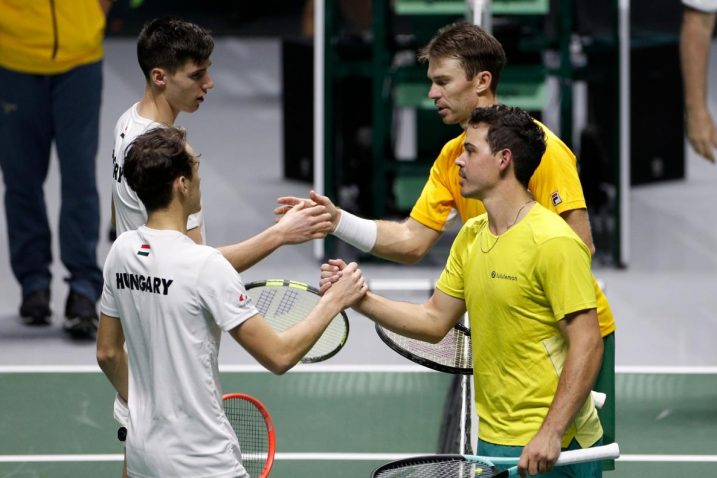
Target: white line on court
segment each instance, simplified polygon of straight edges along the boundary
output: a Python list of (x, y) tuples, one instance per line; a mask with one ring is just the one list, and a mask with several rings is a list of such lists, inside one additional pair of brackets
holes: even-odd
[(717, 374), (717, 366), (616, 366), (615, 368), (617, 374)]
[[(288, 371), (291, 373), (305, 373), (309, 372), (328, 373), (346, 372), (350, 373), (373, 372), (389, 372), (410, 373), (417, 372), (440, 373), (415, 364), (399, 365), (351, 365), (301, 364)], [(717, 366), (616, 366), (616, 374), (694, 374), (717, 375)], [(0, 365), (0, 374), (23, 373), (101, 373), (100, 367), (93, 365)], [(258, 364), (256, 365), (219, 365), (220, 372), (263, 373), (271, 373)]]
[[(432, 453), (397, 454), (385, 453), (276, 453), (275, 460), (282, 461), (390, 461), (408, 458), (421, 455), (428, 455)], [(56, 455), (0, 455), (0, 463), (26, 463), (49, 462), (102, 462), (123, 461), (123, 454), (58, 454)], [(655, 462), (686, 463), (717, 462), (717, 455), (641, 455), (623, 455), (616, 461), (625, 462)]]
[[(379, 372), (418, 373), (441, 373), (416, 364), (396, 365), (351, 365), (299, 364), (289, 371), (289, 373), (307, 373), (312, 372), (327, 373), (348, 372), (346, 373)], [(101, 373), (101, 369), (95, 365), (18, 365), (16, 366), (0, 366), (0, 374), (23, 373)], [(219, 365), (220, 372), (263, 373), (271, 373), (263, 367), (258, 365)]]

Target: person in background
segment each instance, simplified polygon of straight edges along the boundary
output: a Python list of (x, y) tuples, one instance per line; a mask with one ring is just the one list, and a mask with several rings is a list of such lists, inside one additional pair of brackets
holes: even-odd
[(96, 306), (102, 287), (102, 278), (96, 256), (100, 216), (96, 177), (96, 163), (102, 83), (103, 42), (106, 17), (111, 0), (3, 0), (0, 4), (0, 142), (2, 149), (0, 160), (5, 187), (5, 205), (12, 272), (23, 290), (19, 313), (24, 323), (30, 325), (49, 325), (51, 320), (51, 290), (52, 236), (48, 220), (43, 188), (49, 168), (51, 148), (54, 142), (59, 162), (61, 201), (58, 233), (60, 257), (70, 275), (65, 279), (70, 288), (65, 303), (64, 330), (76, 339), (94, 339), (98, 320)]
[(687, 137), (694, 150), (701, 156), (713, 163), (715, 162), (715, 151), (717, 147), (717, 127), (714, 120), (709, 111), (707, 103), (707, 82), (710, 47), (717, 14), (717, 0), (682, 0), (684, 8), (680, 39), (681, 66), (683, 79), (686, 116)]

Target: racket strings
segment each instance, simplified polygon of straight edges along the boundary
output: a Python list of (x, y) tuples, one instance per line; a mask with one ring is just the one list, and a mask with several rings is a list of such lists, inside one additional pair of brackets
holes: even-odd
[(429, 459), (415, 463), (403, 463), (391, 469), (380, 470), (374, 474), (374, 478), (489, 478), (495, 475), (496, 471), (495, 467), (486, 463), (473, 463), (460, 458), (455, 458), (447, 459), (441, 458), (440, 461), (432, 461)]
[(233, 398), (224, 401), (225, 412), (235, 432), (240, 444), (242, 459), (242, 464), (251, 477), (259, 477), (267, 460), (269, 448), (269, 443), (267, 427), (263, 416), (253, 403), (239, 398)]
[(414, 355), (448, 367), (459, 368), (472, 368), (472, 352), (470, 336), (461, 330), (454, 327), (439, 343), (434, 344), (401, 336), (386, 329), (382, 329), (384, 334), (399, 347)]
[(276, 293), (276, 289), (262, 289), (258, 297), (253, 294), (250, 291), (249, 294), (254, 300), (256, 309), (264, 316), (267, 315)]
[[(311, 292), (287, 287), (257, 287), (247, 291), (254, 301), (257, 309), (276, 331), (283, 332), (308, 316), (319, 301), (321, 297)], [(320, 338), (306, 355), (304, 361), (310, 361), (332, 354), (345, 340), (348, 332), (344, 317), (340, 314), (333, 318)]]

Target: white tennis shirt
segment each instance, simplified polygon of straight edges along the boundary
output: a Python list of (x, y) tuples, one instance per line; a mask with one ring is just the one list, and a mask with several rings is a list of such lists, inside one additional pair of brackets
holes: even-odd
[(682, 0), (683, 4), (693, 8), (699, 10), (706, 12), (717, 12), (717, 0)]
[(144, 477), (192, 477), (233, 478), (247, 476), (240, 462), (239, 443), (223, 411), (217, 360), (222, 330), (229, 331), (258, 313), (248, 297), (239, 275), (216, 249), (195, 243), (179, 231), (151, 229), (143, 226), (137, 230), (124, 233), (113, 244), (104, 266), (104, 286), (100, 308), (105, 315), (120, 318), (129, 356), (129, 420), (126, 447), (129, 476)]
[[(127, 149), (138, 136), (146, 132), (165, 125), (140, 116), (138, 112), (138, 102), (124, 112), (116, 123), (114, 132), (115, 142), (112, 155), (113, 163), (112, 173), (113, 183), (112, 195), (115, 211), (116, 230), (118, 235), (130, 230), (134, 230), (146, 223), (148, 215), (144, 205), (133, 190), (128, 186), (124, 177), (123, 170)], [(187, 231), (199, 227), (206, 244), (206, 234), (202, 211), (189, 216), (187, 224)]]

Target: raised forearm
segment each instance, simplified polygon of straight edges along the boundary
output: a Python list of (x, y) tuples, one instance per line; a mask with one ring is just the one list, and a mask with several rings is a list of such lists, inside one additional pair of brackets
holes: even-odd
[(240, 243), (222, 246), (217, 248), (237, 271), (242, 272), (254, 265), (280, 247), (283, 243), (282, 238), (277, 228), (271, 227), (258, 234)]
[[(416, 304), (392, 300), (369, 292), (363, 300), (354, 307), (358, 311), (383, 327), (403, 336), (427, 342), (436, 343), (442, 339), (455, 322), (438, 320), (432, 312), (428, 303)], [(450, 311), (446, 311), (445, 317), (450, 317)]]
[(336, 301), (328, 301), (322, 299), (314, 308), (307, 318), (280, 334), (280, 344), (276, 350), (282, 351), (277, 354), (272, 372), (279, 374), (286, 372), (299, 362), (309, 351), (321, 336), (330, 322), (342, 309), (340, 304)]
[(684, 13), (680, 39), (680, 46), (681, 62), (684, 87), (685, 106), (688, 114), (698, 114), (707, 112), (706, 103), (707, 87), (706, 89), (707, 69), (711, 37), (715, 22), (715, 15), (701, 12), (687, 8)]
[(376, 243), (371, 252), (374, 255), (396, 262), (406, 264), (413, 264), (419, 261), (431, 248), (440, 237), (440, 233), (425, 226), (410, 218), (409, 218), (401, 222), (378, 220), (377, 224), (378, 228)]

